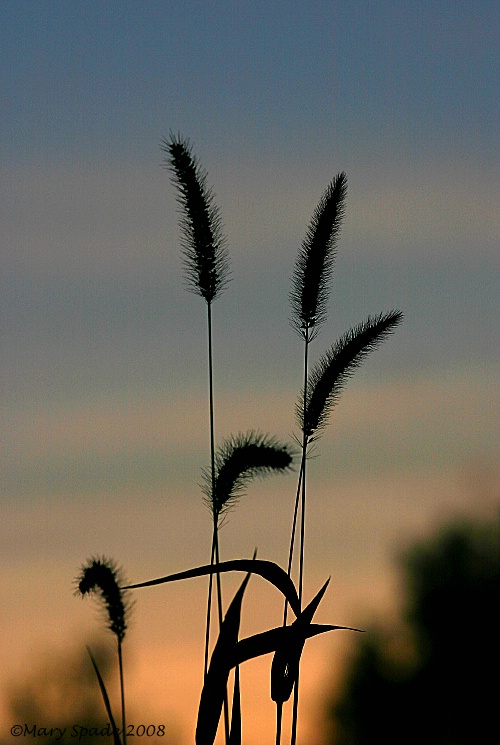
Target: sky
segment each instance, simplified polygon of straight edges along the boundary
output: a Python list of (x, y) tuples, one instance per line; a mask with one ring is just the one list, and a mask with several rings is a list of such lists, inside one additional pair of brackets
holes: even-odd
[[(205, 313), (203, 301), (186, 290), (179, 241), (177, 204), (159, 144), (172, 132), (189, 138), (214, 190), (228, 240), (232, 279), (214, 306), (216, 439), (253, 428), (290, 440), (296, 430), (293, 413), (301, 379), (300, 342), (291, 329), (288, 296), (294, 261), (313, 211), (329, 181), (343, 169), (348, 177), (347, 203), (330, 294), (328, 319), (311, 351), (313, 363), (346, 330), (369, 315), (399, 307), (405, 321), (350, 381), (312, 460), (305, 592), (311, 597), (330, 574), (333, 590), (324, 597), (321, 621), (353, 625), (398, 608), (400, 594), (394, 559), (406, 544), (453, 519), (493, 517), (498, 511), (496, 479), (498, 332), (498, 4), (484, 1), (270, 2), (34, 2), (5, 0), (0, 6), (1, 121), (1, 361), (2, 408), (0, 578), (5, 603), (0, 616), (4, 690), (0, 687), (2, 728), (9, 723), (7, 692), (12, 679), (31, 674), (35, 661), (96, 631), (96, 617), (72, 596), (72, 580), (88, 555), (113, 555), (137, 581), (207, 562), (211, 524), (197, 484), (208, 457)], [(202, 655), (204, 583), (139, 596), (130, 640), (131, 692), (139, 716), (166, 716), (181, 745), (193, 740)], [(285, 564), (295, 475), (253, 484), (223, 529), (222, 549), (227, 558), (253, 554)], [(303, 676), (303, 735), (311, 745), (317, 736), (317, 711), (338, 671), (345, 641), (333, 635), (309, 642)], [(258, 694), (267, 687), (268, 659), (249, 666), (245, 704), (248, 745), (273, 737), (273, 709)], [(256, 579), (249, 598), (248, 630), (263, 630), (251, 617), (279, 624), (279, 601)]]

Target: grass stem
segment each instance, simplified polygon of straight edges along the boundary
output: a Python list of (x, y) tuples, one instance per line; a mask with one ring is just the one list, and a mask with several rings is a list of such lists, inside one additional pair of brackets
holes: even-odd
[(119, 666), (120, 688), (121, 697), (122, 719), (122, 739), (123, 745), (126, 745), (126, 723), (125, 704), (124, 681), (123, 667), (122, 650), (122, 642), (120, 638), (118, 640), (118, 656)]
[[(302, 439), (301, 482), (300, 486), (301, 502), (300, 537), (299, 552), (299, 569), (298, 592), (300, 610), (302, 608), (304, 566), (305, 532), (306, 492), (306, 469), (308, 438), (306, 431), (303, 428)], [(307, 328), (304, 338), (304, 357), (303, 380), (303, 403), (304, 419), (307, 404), (308, 384), (308, 368), (309, 346), (311, 338)], [(299, 697), (299, 670), (297, 670), (297, 677), (294, 685), (293, 708), (291, 735), (291, 745), (295, 745), (297, 733), (298, 703)], [(300, 493), (298, 488), (297, 495)]]
[[(209, 398), (210, 458), (210, 466), (212, 497), (215, 493), (215, 435), (214, 412), (213, 369), (212, 319), (212, 309), (211, 302), (207, 300), (207, 322), (208, 356)], [(205, 677), (208, 670), (208, 664), (210, 637), (211, 609), (213, 594), (213, 575), (210, 575), (209, 583), (205, 643)], [(214, 511), (213, 537), (211, 555), (211, 563), (218, 567), (220, 560), (218, 533), (219, 515)], [(223, 616), (223, 605), (220, 572), (216, 570), (216, 584), (219, 630), (222, 626)], [(224, 722), (226, 743), (228, 743), (230, 734), (229, 721), (229, 703), (226, 689), (224, 700)]]

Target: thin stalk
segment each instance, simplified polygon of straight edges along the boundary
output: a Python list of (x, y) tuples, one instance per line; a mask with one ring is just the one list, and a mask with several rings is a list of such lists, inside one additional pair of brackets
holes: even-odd
[[(207, 301), (208, 363), (209, 389), (209, 418), (210, 440), (210, 464), (212, 496), (215, 490), (215, 445), (214, 422), (213, 370), (212, 335), (212, 324), (211, 303)], [(211, 613), (213, 586), (213, 575), (209, 576), (209, 584), (207, 606), (206, 627), (204, 661), (204, 676), (206, 676), (208, 671), (211, 618)], [(215, 560), (217, 539), (217, 516), (213, 516), (214, 521), (210, 564), (213, 565)]]
[(292, 731), (291, 736), (290, 745), (296, 745), (297, 733), (298, 711), (298, 704), (299, 694), (298, 696), (300, 668), (297, 672), (297, 677), (294, 686), (293, 710), (292, 717)]
[[(301, 493), (301, 488), (305, 463), (305, 450), (303, 450), (300, 467), (297, 488), (292, 527), (287, 572), (289, 577), (291, 574), (293, 560), (293, 555), (299, 504), (299, 497)], [(277, 702), (277, 720), (276, 745), (280, 745), (281, 741), (281, 726), (283, 702)], [(285, 599), (284, 607), (283, 622), (283, 626), (286, 626), (287, 621), (288, 601)]]
[[(298, 514), (302, 484), (303, 472), (305, 460), (304, 451), (303, 451), (299, 473), (294, 510), (291, 535), (287, 570), (288, 576), (291, 576), (292, 568), (294, 547), (297, 524)], [(285, 600), (284, 607), (284, 612), (283, 625), (286, 625), (287, 618), (288, 602), (289, 601)]]
[[(205, 639), (204, 662), (204, 677), (206, 677), (208, 671), (209, 657), (209, 647), (210, 629), (211, 611), (213, 588), (213, 575), (210, 573), (209, 580), (209, 585), (207, 603), (206, 628)], [(215, 532), (212, 541), (212, 545), (210, 563), (211, 567), (214, 563), (215, 557)]]
[[(213, 384), (213, 360), (212, 337), (212, 322), (211, 303), (207, 301), (208, 346), (208, 361), (209, 383), (209, 407), (210, 429), (210, 450), (211, 466), (212, 492), (215, 492), (215, 445), (214, 422), (214, 407)], [(215, 523), (214, 528), (216, 534), (217, 532), (217, 524)]]
[[(303, 575), (304, 553), (305, 523), (306, 478), (306, 467), (308, 440), (307, 434), (303, 431), (302, 440), (302, 447), (301, 464), (297, 488), (289, 555), (288, 568), (289, 576), (291, 572), (293, 557), (299, 502), (301, 503), (300, 540), (299, 581), (299, 590), (298, 588), (299, 602), (302, 598)], [(308, 353), (310, 341), (310, 337), (308, 331), (306, 331), (304, 347), (303, 391), (303, 410), (305, 415), (307, 400), (308, 376)]]
[[(301, 503), (301, 545), (300, 549), (302, 558), (301, 564), (299, 568), (299, 600), (301, 600), (302, 590), (303, 566), (304, 521), (305, 517), (305, 475), (306, 463), (308, 440), (307, 436), (303, 431), (301, 453), (301, 463), (298, 480), (294, 510), (290, 543), (288, 565), (288, 574), (290, 577), (292, 566), (295, 541), (297, 520), (299, 508), (299, 503)], [(307, 330), (306, 332), (304, 350), (304, 372), (303, 395), (303, 410), (305, 413), (307, 398), (308, 370), (308, 348), (311, 340)], [(287, 603), (285, 600), (285, 605), (284, 624), (286, 623)]]
[[(210, 464), (212, 497), (215, 493), (215, 437), (214, 414), (213, 371), (212, 319), (211, 302), (207, 301), (207, 319), (208, 353), (209, 397), (210, 454)], [(204, 675), (206, 676), (208, 668), (212, 596), (213, 598), (213, 575), (210, 575), (207, 608)], [(211, 555), (211, 563), (218, 567), (220, 561), (218, 535), (218, 514), (214, 512), (213, 537)], [(221, 628), (223, 619), (223, 609), (220, 573), (217, 568), (216, 575), (216, 582), (219, 628)], [(226, 690), (224, 701), (224, 720), (226, 743), (228, 743), (230, 734), (229, 723), (229, 704)]]
[[(301, 494), (300, 546), (299, 547), (299, 575), (298, 588), (299, 606), (302, 610), (303, 585), (304, 565), (305, 529), (306, 489), (306, 465), (307, 457), (308, 437), (304, 429), (302, 439), (302, 461), (300, 490)], [(298, 706), (299, 698), (299, 670), (297, 670), (297, 677), (294, 685), (293, 706), (291, 736), (291, 745), (295, 745), (297, 734)], [(303, 395), (303, 421), (305, 421), (305, 416), (307, 401), (308, 379), (308, 357), (310, 337), (307, 329), (305, 336), (304, 347), (304, 372)], [(297, 497), (299, 492), (298, 488)]]
[[(215, 564), (217, 568), (216, 575), (216, 583), (218, 603), (218, 611), (219, 629), (221, 629), (223, 620), (222, 601), (221, 579), (218, 567), (220, 561), (218, 535), (218, 529), (216, 525), (215, 532), (215, 542), (214, 546), (215, 550)], [(229, 711), (229, 704), (227, 688), (224, 695), (224, 722), (226, 745), (229, 743), (230, 732)]]
[[(291, 576), (296, 529), (297, 523), (303, 473), (305, 463), (304, 450), (303, 452), (299, 473), (293, 518), (288, 562), (287, 571), (288, 576)], [(283, 703), (281, 701), (276, 704), (277, 708), (276, 731), (276, 745), (280, 745), (281, 741), (282, 713)], [(284, 605), (283, 622), (283, 626), (286, 626), (288, 610), (288, 600), (285, 599)]]
[[(215, 445), (214, 422), (213, 369), (212, 327), (211, 303), (207, 303), (208, 336), (209, 380), (209, 401), (210, 423), (210, 451), (211, 473), (212, 497), (215, 493), (216, 472), (215, 465)], [(211, 563), (215, 562), (216, 568), (220, 562), (218, 532), (219, 515), (214, 511), (214, 527)], [(221, 627), (223, 619), (223, 610), (222, 595), (220, 573), (217, 568), (216, 577), (218, 608), (219, 628)]]
[[(301, 508), (300, 521), (299, 571), (298, 595), (300, 608), (302, 607), (304, 563), (305, 525), (306, 480), (306, 467), (308, 440), (307, 435), (303, 431), (301, 463), (299, 472), (292, 525), (287, 572), (291, 576), (299, 510), (299, 503)], [(307, 397), (308, 371), (308, 351), (311, 338), (307, 328), (304, 339), (303, 404), (303, 409), (305, 413)], [(296, 737), (298, 702), (298, 687), (297, 683), (294, 687), (294, 704), (292, 726), (292, 742)], [(277, 704), (277, 722), (276, 745), (280, 745), (281, 737), (282, 702)], [(283, 619), (283, 626), (286, 626), (288, 603), (285, 599)]]
[(118, 640), (118, 653), (119, 669), (120, 685), (121, 697), (122, 719), (122, 725), (123, 735), (122, 739), (123, 745), (126, 745), (126, 724), (125, 705), (124, 682), (123, 668), (122, 653), (122, 645), (120, 637)]
[(277, 703), (276, 724), (276, 745), (281, 745), (281, 740), (282, 718), (282, 710), (283, 706), (282, 702)]
[(306, 454), (307, 450), (307, 438), (304, 436), (303, 452), (304, 452), (303, 461), (303, 472), (301, 488), (301, 509), (300, 532), (299, 557), (299, 571), (298, 594), (300, 607), (302, 607), (303, 586), (304, 564), (305, 525), (306, 484), (306, 462), (307, 458)]

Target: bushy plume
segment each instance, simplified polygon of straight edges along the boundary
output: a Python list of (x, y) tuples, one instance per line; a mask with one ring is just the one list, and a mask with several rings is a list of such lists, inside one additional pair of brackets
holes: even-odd
[(296, 407), (298, 423), (305, 435), (309, 438), (325, 425), (331, 408), (335, 404), (346, 381), (367, 355), (381, 343), (395, 328), (403, 318), (401, 311), (392, 311), (386, 314), (381, 314), (373, 318), (369, 317), (362, 323), (347, 332), (337, 342), (319, 361), (311, 373), (308, 384), (305, 411), (302, 397)]
[(204, 481), (203, 490), (206, 496), (206, 501), (216, 519), (233, 504), (241, 495), (248, 482), (255, 476), (264, 476), (273, 472), (285, 472), (291, 468), (293, 457), (293, 453), (289, 446), (281, 443), (272, 437), (251, 431), (246, 434), (239, 434), (224, 441), (221, 447), (217, 450), (215, 460), (215, 470), (214, 489), (212, 494), (212, 483), (211, 472), (204, 471)]
[(125, 583), (121, 575), (121, 571), (112, 560), (103, 557), (90, 559), (83, 567), (81, 573), (77, 579), (77, 593), (83, 595), (99, 593), (105, 605), (108, 622), (108, 627), (117, 637), (120, 643), (123, 639), (127, 628), (127, 616), (131, 608), (131, 604), (128, 599), (126, 590), (120, 588)]
[(346, 174), (342, 172), (335, 177), (326, 190), (316, 208), (295, 264), (290, 297), (292, 308), (292, 325), (301, 336), (309, 340), (317, 334), (319, 325), (325, 320), (329, 293), (329, 285), (335, 257), (336, 244), (344, 211), (344, 203), (347, 186)]
[(227, 282), (229, 264), (219, 211), (215, 204), (212, 190), (207, 187), (207, 175), (192, 152), (189, 140), (170, 135), (169, 139), (163, 141), (162, 148), (167, 155), (165, 162), (172, 174), (172, 180), (176, 187), (182, 216), (180, 221), (185, 268), (190, 288), (210, 303), (214, 300)]

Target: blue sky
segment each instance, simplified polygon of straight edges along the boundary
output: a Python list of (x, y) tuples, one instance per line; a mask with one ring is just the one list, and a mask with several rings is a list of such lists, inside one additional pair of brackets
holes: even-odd
[(91, 2), (80, 5), (59, 2), (37, 3), (20, 1), (2, 3), (2, 68), (4, 72), (4, 147), (12, 158), (59, 156), (112, 152), (127, 157), (131, 150), (143, 154), (143, 138), (160, 137), (170, 128), (187, 131), (203, 146), (207, 141), (219, 156), (228, 145), (240, 152), (298, 148), (308, 155), (319, 145), (367, 149), (382, 144), (419, 156), (423, 148), (452, 149), (468, 157), (485, 156), (494, 143), (496, 68), (495, 24), (499, 16), (495, 2), (376, 2), (267, 2), (245, 3), (217, 2)]
[[(498, 4), (493, 2), (214, 2), (5, 2), (0, 3), (2, 275), (0, 279), (2, 412), (2, 566), (6, 568), (2, 581), (14, 597), (17, 579), (24, 589), (8, 622), (7, 667), (22, 664), (8, 651), (30, 646), (23, 602), (38, 596), (40, 634), (50, 637), (54, 599), (43, 598), (33, 578), (46, 571), (64, 608), (58, 630), (78, 616), (65, 590), (69, 578), (89, 552), (115, 553), (133, 575), (163, 570), (163, 540), (176, 547), (176, 569), (200, 560), (208, 537), (205, 511), (187, 507), (207, 459), (205, 429), (199, 417), (205, 406), (205, 322), (203, 302), (184, 290), (174, 192), (161, 162), (160, 141), (172, 130), (190, 138), (215, 190), (229, 242), (233, 279), (214, 307), (217, 395), (221, 435), (254, 426), (288, 438), (293, 429), (293, 407), (300, 384), (300, 347), (289, 325), (288, 291), (295, 257), (313, 211), (328, 182), (341, 169), (348, 175), (347, 207), (332, 285), (329, 318), (312, 352), (316, 359), (341, 333), (370, 314), (401, 307), (406, 321), (352, 380), (314, 463), (320, 512), (311, 514), (314, 577), (338, 568), (337, 600), (350, 626), (356, 591), (367, 591), (367, 601), (387, 603), (388, 547), (455, 514), (490, 514), (498, 503), (493, 487), (498, 329)], [(227, 550), (253, 551), (258, 514), (264, 527), (262, 554), (277, 558), (282, 539), (269, 534), (261, 485), (255, 491), (256, 514), (243, 508)], [(337, 541), (324, 547), (323, 513), (331, 517)], [(181, 512), (193, 535), (175, 529), (169, 509)], [(109, 529), (123, 496), (120, 537)], [(365, 493), (372, 499), (365, 515), (359, 513)], [(333, 487), (338, 513), (329, 504)]]
[[(157, 378), (159, 369), (145, 370), (143, 363), (164, 346), (182, 341), (182, 335), (165, 339), (165, 327), (174, 316), (185, 318), (194, 306), (178, 298), (181, 267), (178, 259), (175, 205), (167, 175), (160, 167), (159, 141), (172, 129), (190, 137), (209, 172), (229, 232), (236, 289), (225, 298), (220, 311), (238, 339), (241, 310), (234, 304), (245, 297), (245, 316), (256, 330), (254, 347), (274, 334), (267, 307), (278, 313), (275, 329), (286, 323), (289, 280), (295, 253), (320, 194), (337, 170), (347, 170), (349, 181), (348, 207), (334, 283), (339, 302), (331, 307), (338, 320), (332, 334), (387, 305), (405, 309), (409, 328), (397, 358), (409, 365), (469, 363), (479, 355), (491, 360), (497, 238), (494, 219), (497, 201), (497, 52), (494, 29), (498, 11), (494, 3), (304, 3), (57, 3), (2, 3), (3, 149), (4, 298), (8, 343), (14, 345), (7, 364), (14, 365), (20, 348), (29, 354), (29, 343), (40, 346), (36, 359), (67, 354), (60, 366), (66, 379), (77, 346), (87, 364), (89, 335), (104, 374), (110, 347), (135, 348), (143, 377)], [(255, 372), (251, 355), (242, 368)]]

